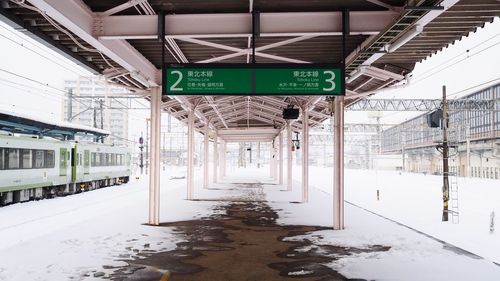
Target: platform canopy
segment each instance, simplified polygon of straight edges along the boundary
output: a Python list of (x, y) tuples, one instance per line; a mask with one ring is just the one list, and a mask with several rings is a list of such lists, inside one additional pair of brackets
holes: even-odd
[(109, 131), (82, 125), (65, 122), (56, 122), (48, 120), (42, 120), (39, 118), (32, 118), (31, 116), (24, 114), (16, 113), (4, 110), (0, 110), (0, 131), (6, 131), (4, 132), (50, 137), (62, 140), (73, 140), (77, 134), (84, 135), (92, 135), (97, 140), (112, 134)]
[[(342, 63), (342, 9), (349, 11), (349, 34), (346, 39), (346, 106), (388, 87), (405, 83), (415, 64), (440, 51), (500, 15), (500, 2), (496, 0), (357, 0), (275, 1), (253, 0), (208, 0), (204, 1), (184, 0), (45, 0), (7, 1), (3, 0), (0, 10), (1, 19), (50, 47), (94, 73), (105, 75), (109, 82), (122, 85), (138, 93), (147, 93), (148, 88), (161, 85), (162, 47), (166, 51), (166, 63), (252, 63), (252, 11), (260, 11), (259, 32), (255, 39), (255, 63)], [(207, 124), (213, 129), (261, 127), (283, 127), (282, 109), (290, 104), (294, 104), (309, 112), (309, 124), (314, 126), (329, 117), (328, 101), (322, 96), (163, 96), (163, 109), (180, 120), (187, 120), (187, 110), (195, 110), (195, 126), (199, 131)], [(165, 27), (166, 43), (163, 47), (158, 37), (158, 15), (165, 12)], [(293, 123), (294, 129), (301, 129), (302, 125), (300, 119)]]

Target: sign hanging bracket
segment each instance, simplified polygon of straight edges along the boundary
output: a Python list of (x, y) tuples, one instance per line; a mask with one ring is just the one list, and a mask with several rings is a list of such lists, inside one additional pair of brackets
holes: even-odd
[(256, 58), (255, 51), (256, 47), (255, 44), (255, 40), (256, 36), (260, 36), (260, 12), (258, 11), (252, 11), (252, 63), (256, 64)]

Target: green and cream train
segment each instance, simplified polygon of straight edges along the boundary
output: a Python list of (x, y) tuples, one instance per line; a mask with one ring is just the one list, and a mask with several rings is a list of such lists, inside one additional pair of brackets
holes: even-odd
[(0, 206), (7, 204), (70, 194), (128, 182), (130, 174), (131, 155), (127, 148), (97, 143), (87, 143), (72, 141), (64, 141), (47, 138), (43, 139), (25, 136), (0, 135)]

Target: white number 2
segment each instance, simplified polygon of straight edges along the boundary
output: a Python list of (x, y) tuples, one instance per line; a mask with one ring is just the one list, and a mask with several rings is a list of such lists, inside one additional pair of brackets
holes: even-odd
[(324, 70), (323, 74), (330, 74), (330, 78), (326, 79), (325, 78), (325, 82), (327, 82), (331, 84), (331, 87), (327, 88), (323, 88), (323, 91), (333, 91), (336, 87), (336, 85), (334, 81), (335, 77), (336, 77), (334, 72), (329, 70), (325, 71)]
[(178, 76), (178, 78), (176, 82), (170, 87), (170, 91), (183, 91), (183, 88), (177, 88), (178, 84), (182, 81), (183, 75), (181, 71), (175, 70), (176, 71), (171, 71), (171, 74), (177, 74)]

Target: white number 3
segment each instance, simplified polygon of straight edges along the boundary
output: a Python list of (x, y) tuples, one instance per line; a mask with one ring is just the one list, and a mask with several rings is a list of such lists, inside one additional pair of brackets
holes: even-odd
[(330, 78), (326, 79), (325, 78), (325, 82), (327, 82), (331, 84), (331, 87), (327, 88), (323, 88), (323, 91), (332, 91), (336, 88), (336, 84), (335, 84), (334, 80), (336, 76), (334, 72), (332, 71), (326, 70), (328, 71), (324, 71), (323, 74), (330, 74)]

